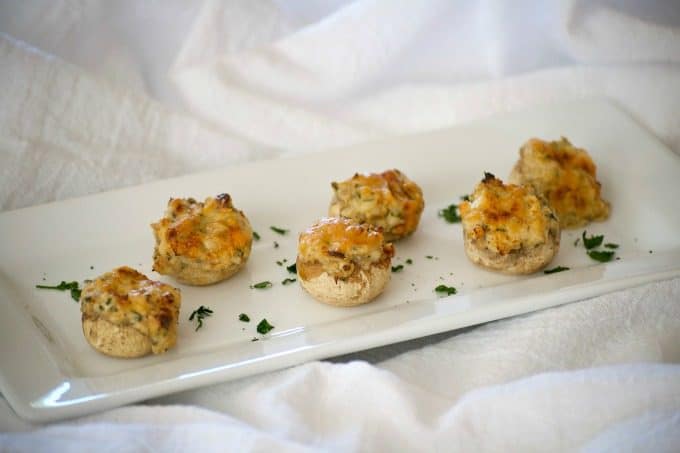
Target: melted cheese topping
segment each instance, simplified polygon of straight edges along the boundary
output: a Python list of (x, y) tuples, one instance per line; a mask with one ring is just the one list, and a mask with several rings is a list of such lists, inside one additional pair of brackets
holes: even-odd
[(424, 208), (424, 202), (421, 189), (398, 170), (389, 170), (382, 173), (365, 175), (356, 174), (348, 181), (331, 183), (334, 190), (334, 197), (330, 205), (329, 215), (351, 218), (361, 223), (365, 222), (381, 227), (388, 238), (398, 238), (412, 233), (417, 227), (422, 212)]
[(511, 185), (505, 185), (492, 175), (487, 173), (485, 179), (478, 184), (470, 198), (470, 202), (464, 202), (459, 206), (464, 232), (471, 239), (477, 241), (492, 252), (504, 255), (519, 250), (524, 247), (532, 247), (545, 243), (548, 236), (549, 226), (549, 219), (552, 212), (531, 190), (521, 186)]
[(180, 291), (170, 285), (150, 280), (144, 275), (131, 268), (123, 266), (107, 273), (86, 284), (81, 293), (81, 311), (85, 317), (103, 319), (115, 325), (129, 326), (150, 338), (153, 354), (162, 353), (176, 343), (176, 329), (181, 301)]
[(537, 139), (531, 139), (522, 147), (520, 164), (523, 183), (532, 185), (536, 191), (546, 198), (557, 213), (563, 227), (574, 227), (582, 225), (592, 220), (605, 220), (609, 214), (609, 204), (600, 197), (600, 184), (596, 179), (596, 166), (586, 151), (573, 146), (565, 137), (559, 141), (547, 142)]
[(379, 229), (367, 224), (359, 224), (347, 218), (324, 218), (301, 234), (299, 238), (298, 253), (298, 259), (307, 263), (318, 263), (331, 275), (341, 278), (346, 278), (358, 269), (367, 269), (372, 265), (390, 259), (394, 254), (394, 249), (391, 243), (385, 243), (383, 235)]
[(237, 264), (243, 260), (252, 243), (252, 230), (249, 223), (243, 213), (233, 207), (229, 195), (223, 194), (213, 198), (209, 196), (203, 204), (192, 199), (170, 199), (164, 218), (152, 225), (157, 238), (157, 247), (154, 269), (163, 273), (163, 265), (158, 258), (161, 254), (165, 259), (170, 259), (174, 256), (180, 256), (207, 264), (224, 265), (225, 261)]

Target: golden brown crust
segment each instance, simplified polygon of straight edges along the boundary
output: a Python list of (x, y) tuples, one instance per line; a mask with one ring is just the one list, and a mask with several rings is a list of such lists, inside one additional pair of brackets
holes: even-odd
[(478, 184), (469, 200), (460, 204), (460, 211), (462, 220), (465, 250), (470, 260), (486, 268), (510, 274), (526, 274), (534, 272), (548, 264), (559, 250), (560, 236), (559, 222), (552, 209), (542, 197), (536, 195), (531, 187), (504, 184), (490, 173), (486, 173), (484, 179)]
[(419, 186), (398, 170), (394, 169), (378, 174), (361, 175), (357, 174), (345, 181), (331, 183), (334, 193), (329, 210), (329, 216), (340, 216), (350, 218), (360, 223), (368, 223), (382, 228), (386, 240), (391, 241), (399, 239), (412, 234), (417, 228), (424, 206), (424, 201), (422, 191)]
[(229, 278), (245, 265), (250, 255), (252, 244), (252, 230), (246, 217), (242, 212), (234, 208), (228, 194), (221, 194), (214, 198), (208, 197), (203, 204), (193, 199), (170, 199), (165, 216), (160, 220), (152, 225), (156, 241), (153, 269), (162, 274), (171, 276), (183, 283), (194, 285), (207, 285)]
[(340, 306), (352, 306), (369, 302), (382, 292), (390, 278), (390, 265), (394, 250), (392, 243), (386, 243), (380, 229), (368, 224), (359, 224), (347, 218), (325, 218), (301, 234), (299, 240), (297, 263), (298, 277), (303, 288), (319, 301)]
[(94, 348), (107, 355), (118, 357), (138, 357), (150, 353), (161, 354), (176, 344), (177, 328), (181, 299), (180, 291), (167, 284), (150, 280), (144, 275), (131, 268), (124, 266), (104, 274), (87, 283), (82, 290), (80, 301), (81, 305), (83, 334), (87, 340)]
[(545, 197), (558, 215), (562, 228), (575, 228), (585, 225), (591, 221), (600, 221), (609, 218), (610, 204), (600, 197), (601, 185), (596, 178), (596, 166), (586, 151), (575, 147), (565, 138), (558, 141), (548, 142), (534, 138), (526, 142), (520, 150), (520, 158), (514, 167), (510, 176), (510, 181), (517, 184), (532, 186), (536, 192)]

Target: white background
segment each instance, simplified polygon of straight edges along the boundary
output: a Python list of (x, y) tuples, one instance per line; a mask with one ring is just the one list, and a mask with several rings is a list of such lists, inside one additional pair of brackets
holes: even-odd
[[(676, 1), (367, 1), (118, 1), (66, 1), (2, 1), (0, 5), (0, 209), (8, 210), (245, 161), (303, 152), (319, 152), (342, 145), (432, 129), (551, 102), (603, 97), (614, 101), (680, 155), (680, 7)], [(0, 435), (0, 447), (51, 450), (59, 443), (82, 450), (111, 445), (111, 450), (154, 448), (182, 451), (188, 448), (254, 450), (275, 447), (351, 450), (446, 448), (485, 450), (623, 449), (669, 451), (680, 444), (680, 281), (672, 280), (481, 327), (357, 354), (364, 362), (314, 363), (232, 384), (220, 385), (163, 399), (164, 407), (134, 406), (71, 423), (90, 425), (85, 431), (65, 424), (26, 434)], [(30, 429), (4, 406), (0, 423), (3, 432)]]

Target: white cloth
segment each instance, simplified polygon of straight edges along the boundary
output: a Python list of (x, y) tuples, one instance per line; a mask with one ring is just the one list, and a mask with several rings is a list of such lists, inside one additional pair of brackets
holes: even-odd
[[(440, 127), (547, 102), (598, 97), (612, 98), (680, 155), (680, 10), (674, 2), (561, 1), (539, 6), (534, 2), (466, 1), (288, 1), (116, 2), (63, 0), (48, 3), (30, 1), (0, 4), (0, 208), (12, 209), (237, 162), (299, 152), (319, 151), (356, 142)], [(471, 329), (364, 352), (330, 362), (317, 362), (278, 372), (196, 390), (48, 427), (33, 427), (15, 418), (2, 400), (0, 450), (203, 450), (207, 451), (283, 449), (378, 450), (634, 450), (673, 451), (680, 443), (680, 280), (675, 279)]]

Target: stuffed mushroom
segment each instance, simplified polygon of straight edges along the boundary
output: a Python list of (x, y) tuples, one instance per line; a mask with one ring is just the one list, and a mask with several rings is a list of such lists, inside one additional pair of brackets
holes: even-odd
[(391, 241), (403, 238), (413, 233), (417, 228), (424, 206), (423, 193), (419, 186), (398, 170), (394, 169), (368, 175), (356, 174), (349, 180), (331, 183), (334, 193), (330, 205), (329, 212), (330, 216), (350, 218), (360, 223), (368, 223), (382, 228), (385, 239)]
[(317, 300), (329, 304), (339, 306), (353, 306), (370, 302), (382, 292), (390, 279), (390, 267), (391, 259), (394, 255), (394, 246), (386, 241), (380, 229), (368, 224), (361, 224), (347, 218), (324, 218), (300, 234), (297, 261), (297, 273), (302, 287)]
[(244, 214), (233, 206), (231, 198), (228, 194), (221, 194), (214, 198), (209, 197), (202, 203), (191, 198), (185, 199), (176, 198), (170, 199), (165, 215), (162, 219), (151, 225), (155, 236), (156, 242), (153, 258), (153, 270), (161, 274), (168, 275), (180, 282), (192, 285), (207, 285), (227, 279), (241, 269), (246, 263), (250, 255), (253, 235), (249, 221)]
[(559, 250), (560, 236), (560, 226), (556, 215), (548, 203), (530, 187), (505, 184), (491, 173), (485, 173), (485, 177), (476, 187), (469, 200), (462, 203), (459, 208), (462, 220), (465, 252), (470, 260), (486, 268), (509, 274), (527, 274), (535, 272), (548, 264)]
[(175, 345), (177, 336), (177, 327), (181, 301), (180, 290), (166, 284), (148, 279), (146, 276), (129, 267), (123, 266), (106, 273), (85, 284), (80, 297), (83, 333), (88, 343), (98, 351), (113, 357), (129, 358), (140, 357), (151, 353), (159, 355)]
[(576, 228), (587, 224), (592, 221), (600, 221), (608, 218), (611, 205), (600, 197), (601, 185), (596, 178), (596, 166), (586, 150), (574, 147), (565, 137), (558, 141), (548, 142), (533, 138), (521, 147), (519, 160), (514, 167), (510, 176), (510, 182), (533, 187), (536, 192), (546, 198), (556, 212), (562, 228)]

